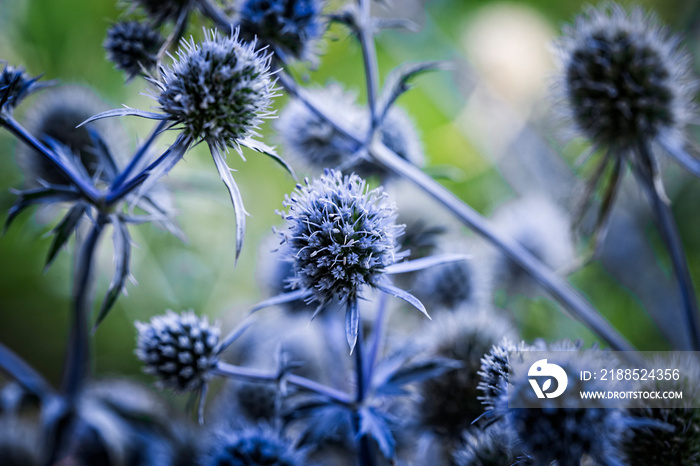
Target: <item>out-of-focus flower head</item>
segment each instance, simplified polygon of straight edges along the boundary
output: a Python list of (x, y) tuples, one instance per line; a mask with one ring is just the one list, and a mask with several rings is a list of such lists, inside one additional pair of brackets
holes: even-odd
[(165, 40), (158, 31), (154, 29), (147, 22), (131, 21), (115, 23), (108, 31), (103, 46), (107, 52), (108, 59), (113, 62), (116, 67), (126, 73), (129, 80), (145, 71), (153, 70), (157, 64), (157, 55)]
[(238, 0), (237, 17), (242, 37), (250, 41), (256, 39), (263, 45), (270, 46), (273, 51), (281, 53), (285, 55), (282, 60), (287, 57), (314, 62), (318, 53), (318, 43), (325, 30), (325, 23), (322, 17), (323, 4), (322, 0)]
[(261, 425), (254, 427), (246, 427), (239, 429), (229, 429), (216, 433), (211, 440), (208, 453), (203, 459), (202, 466), (263, 466), (267, 465), (288, 466), (301, 466), (306, 464), (304, 451), (296, 449), (291, 441), (266, 425)]

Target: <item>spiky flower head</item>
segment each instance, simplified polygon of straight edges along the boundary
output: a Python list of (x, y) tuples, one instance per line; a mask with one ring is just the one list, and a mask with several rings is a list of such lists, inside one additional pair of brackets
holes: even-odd
[(322, 18), (323, 2), (319, 0), (240, 0), (237, 8), (241, 34), (247, 41), (256, 38), (263, 44), (292, 58), (304, 60), (314, 60), (318, 46), (318, 42), (325, 30), (325, 25)]
[(454, 455), (454, 465), (459, 466), (492, 466), (515, 465), (528, 466), (534, 464), (525, 456), (512, 449), (512, 440), (507, 430), (496, 424), (483, 429), (472, 427), (464, 432), (461, 446)]
[(306, 464), (305, 455), (303, 451), (294, 448), (293, 443), (266, 425), (260, 425), (256, 427), (247, 427), (240, 430), (232, 430), (218, 433), (213, 438), (208, 454), (202, 462), (202, 466), (301, 466)]
[[(52, 140), (67, 148), (71, 154), (79, 158), (79, 165), (83, 167), (89, 177), (97, 177), (98, 181), (109, 183), (114, 173), (105, 167), (108, 163), (98, 146), (103, 143), (109, 151), (118, 161), (123, 152), (124, 129), (114, 120), (105, 120), (97, 121), (78, 127), (83, 122), (90, 117), (106, 109), (106, 104), (89, 89), (81, 86), (70, 85), (51, 88), (34, 101), (26, 113), (23, 123), (26, 129), (39, 140), (45, 142)], [(27, 145), (21, 144), (17, 151), (17, 161), (24, 173), (26, 187), (37, 187), (45, 183), (64, 186), (70, 184), (67, 176), (41, 154)]]
[(356, 298), (364, 286), (377, 286), (383, 278), (384, 268), (403, 258), (406, 254), (397, 251), (396, 238), (403, 233), (403, 227), (395, 224), (396, 210), (380, 187), (371, 191), (366, 182), (356, 175), (346, 175), (334, 170), (326, 170), (322, 176), (297, 187), (293, 195), (285, 197), (284, 206), (290, 210), (282, 214), (287, 223), (287, 230), (281, 233), (283, 242), (289, 245), (290, 258), (293, 262), (295, 275), (290, 281), (291, 288), (308, 290), (311, 294), (310, 300), (324, 304), (334, 299), (344, 302)]
[[(363, 178), (372, 175), (386, 176), (388, 173), (372, 161), (362, 157), (358, 153), (360, 146), (353, 140), (347, 137), (307, 107), (303, 102), (292, 101), (282, 111), (276, 126), (287, 155), (297, 163), (314, 172), (319, 172), (327, 168), (339, 168), (345, 171), (353, 171)], [(356, 96), (335, 83), (319, 89), (309, 89), (307, 93), (310, 101), (325, 113), (332, 114), (343, 121), (345, 126), (352, 129), (358, 134), (367, 134), (370, 118), (367, 110), (359, 107), (356, 103)], [(406, 114), (397, 107), (391, 107), (378, 130), (382, 142), (401, 157), (417, 165), (421, 165), (424, 160), (420, 142), (412, 123)]]
[(480, 378), (477, 388), (482, 394), (478, 397), (485, 406), (487, 410), (493, 409), (496, 401), (507, 388), (510, 370), (509, 363), (509, 353), (517, 350), (517, 345), (505, 337), (502, 341), (492, 347), (490, 351), (481, 358), (481, 368), (478, 374)]
[(563, 63), (562, 84), (572, 117), (579, 131), (595, 144), (625, 149), (640, 141), (650, 140), (664, 133), (671, 133), (684, 127), (693, 113), (693, 102), (696, 86), (690, 76), (690, 60), (680, 47), (680, 41), (657, 23), (657, 19), (638, 8), (628, 11), (614, 3), (598, 8), (590, 8), (576, 20), (575, 24), (566, 28), (559, 44)]
[(415, 295), (429, 308), (455, 310), (464, 305), (475, 302), (476, 296), (473, 265), (470, 261), (462, 260), (428, 268), (423, 270), (416, 275), (415, 282)]
[[(632, 425), (632, 419), (621, 410), (607, 407), (604, 401), (593, 401), (586, 407), (572, 407), (571, 403), (577, 403), (564, 397), (537, 399), (525, 372), (519, 378), (511, 377), (506, 389), (496, 401), (494, 413), (514, 435), (514, 446), (530, 456), (535, 464), (549, 464), (555, 461), (559, 464), (581, 464), (583, 459), (590, 458), (597, 464), (622, 465), (620, 446), (623, 433)], [(580, 379), (578, 372), (588, 367), (614, 366), (614, 362), (596, 350), (587, 350), (583, 352), (565, 350), (555, 356), (551, 352), (548, 359), (563, 368), (568, 377), (568, 393), (611, 389), (611, 384), (595, 380), (584, 383)], [(509, 401), (530, 407), (524, 408), (508, 408)]]
[(127, 0), (130, 2), (142, 8), (148, 16), (154, 20), (158, 24), (168, 21), (177, 21), (181, 15), (183, 11), (188, 10), (195, 6), (199, 0)]
[(163, 388), (170, 388), (178, 392), (191, 391), (198, 388), (211, 377), (211, 372), (218, 362), (217, 348), (220, 336), (220, 329), (217, 323), (211, 326), (207, 317), (199, 317), (191, 310), (178, 314), (169, 309), (166, 314), (153, 317), (149, 323), (136, 322), (138, 333), (136, 355), (145, 365), (144, 372), (159, 377), (158, 384)]
[(433, 432), (452, 442), (457, 442), (466, 428), (470, 427), (472, 422), (484, 412), (483, 407), (478, 399), (479, 393), (478, 389), (480, 364), (479, 358), (504, 337), (513, 338), (514, 331), (509, 321), (495, 313), (482, 311), (477, 313), (444, 313), (437, 317), (425, 339), (423, 353), (431, 357), (442, 357), (462, 362), (462, 367), (423, 382), (417, 387), (422, 398), (419, 407), (419, 418), (420, 426)]
[(118, 22), (110, 27), (103, 45), (107, 53), (108, 59), (114, 63), (117, 68), (125, 72), (129, 78), (139, 75), (143, 69), (148, 70), (155, 68), (157, 61), (157, 55), (164, 41), (160, 33), (145, 22), (134, 21)]
[(38, 82), (41, 76), (31, 77), (21, 68), (12, 66), (0, 60), (0, 63), (4, 63), (4, 67), (0, 75), (0, 112), (10, 112), (26, 97), (32, 93), (42, 88), (52, 85), (52, 82)]
[(650, 367), (678, 368), (680, 376), (678, 380), (672, 382), (648, 379), (640, 384), (638, 389), (647, 391), (671, 390), (683, 392), (683, 407), (670, 407), (671, 403), (679, 401), (659, 400), (653, 409), (641, 401), (632, 403), (628, 411), (634, 417), (655, 421), (667, 428), (661, 428), (652, 424), (634, 426), (625, 433), (623, 444), (623, 450), (629, 464), (644, 466), (667, 464), (682, 466), (700, 465), (700, 409), (694, 408), (700, 401), (700, 386), (697, 382), (700, 378), (700, 365), (695, 357), (694, 353), (675, 353), (671, 359), (660, 358), (654, 359)]
[(210, 147), (222, 151), (231, 146), (240, 151), (240, 144), (251, 143), (260, 124), (273, 113), (270, 109), (275, 90), (270, 69), (270, 55), (255, 49), (255, 42), (246, 43), (239, 40), (237, 31), (230, 35), (223, 36), (214, 31), (205, 30), (205, 39), (197, 44), (193, 38), (181, 42), (182, 46), (177, 53), (177, 58), (172, 65), (161, 67), (161, 79), (156, 83), (161, 92), (156, 98), (161, 108), (167, 115), (169, 120), (181, 125), (185, 136), (192, 141), (205, 141)]

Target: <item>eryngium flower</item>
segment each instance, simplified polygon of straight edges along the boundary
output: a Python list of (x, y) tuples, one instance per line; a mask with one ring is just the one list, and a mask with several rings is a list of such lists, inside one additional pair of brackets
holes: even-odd
[(454, 464), (457, 466), (498, 466), (511, 465), (528, 466), (534, 464), (523, 455), (519, 454), (512, 449), (512, 440), (508, 432), (499, 425), (494, 425), (488, 427), (483, 430), (477, 427), (473, 427), (465, 431), (463, 436), (461, 448), (457, 450), (454, 456)]
[(272, 115), (270, 108), (275, 92), (270, 70), (270, 55), (255, 50), (256, 42), (246, 43), (239, 41), (237, 32), (229, 36), (222, 36), (213, 31), (205, 31), (205, 39), (199, 44), (192, 39), (182, 41), (182, 47), (177, 53), (178, 58), (171, 66), (161, 67), (161, 80), (154, 83), (162, 90), (156, 98), (162, 110), (168, 115), (168, 119), (182, 126), (184, 134), (192, 141), (203, 140), (213, 149), (225, 150), (227, 146), (240, 150), (239, 145), (257, 135), (256, 130), (264, 119)]
[(433, 324), (424, 344), (423, 353), (429, 357), (444, 357), (461, 362), (464, 366), (423, 382), (417, 387), (422, 399), (419, 406), (419, 418), (420, 426), (428, 429), (452, 443), (457, 443), (463, 432), (484, 410), (478, 398), (479, 393), (478, 389), (480, 364), (479, 358), (504, 337), (513, 337), (514, 331), (509, 321), (493, 312), (482, 311), (478, 313), (448, 313), (440, 314)]
[(403, 233), (403, 226), (395, 225), (396, 213), (394, 205), (388, 202), (386, 194), (380, 189), (369, 190), (366, 182), (356, 175), (343, 176), (339, 171), (326, 170), (325, 174), (311, 182), (307, 179), (304, 186), (298, 185), (292, 196), (285, 196), (284, 206), (290, 211), (282, 214), (287, 223), (288, 229), (281, 233), (283, 243), (288, 243), (290, 259), (294, 262), (295, 275), (290, 281), (291, 288), (308, 290), (311, 294), (310, 300), (324, 304), (334, 299), (345, 302), (358, 296), (362, 287), (379, 285), (384, 269), (406, 255), (397, 251), (396, 238)]
[(272, 50), (279, 51), (293, 58), (304, 60), (313, 60), (316, 53), (317, 44), (325, 29), (325, 25), (322, 16), (323, 3), (319, 0), (240, 0), (238, 4), (237, 13), (242, 37), (249, 41), (257, 38), (262, 44), (270, 46)]
[[(106, 104), (89, 89), (81, 86), (73, 85), (52, 88), (38, 97), (27, 112), (23, 123), (27, 130), (38, 139), (42, 141), (53, 140), (63, 145), (80, 159), (80, 164), (91, 178), (97, 176), (99, 181), (106, 183), (113, 181), (109, 177), (110, 171), (105, 169), (106, 162), (102, 157), (91, 132), (99, 136), (112, 154), (118, 159), (122, 154), (124, 136), (122, 127), (115, 121), (105, 120), (92, 122), (80, 127), (76, 127), (93, 115), (107, 109)], [(25, 186), (30, 187), (37, 187), (45, 183), (64, 186), (71, 184), (66, 175), (44, 156), (25, 144), (19, 144), (17, 151), (17, 161), (25, 175)]]
[[(280, 135), (286, 154), (297, 163), (314, 172), (319, 172), (326, 168), (339, 168), (345, 171), (353, 171), (364, 178), (373, 174), (386, 175), (385, 171), (369, 160), (358, 155), (359, 145), (344, 135), (298, 100), (293, 100), (284, 108), (275, 126)], [(357, 106), (354, 94), (344, 91), (340, 85), (332, 84), (322, 89), (309, 89), (307, 93), (310, 100), (325, 113), (329, 113), (343, 120), (344, 124), (359, 134), (366, 134), (369, 127), (369, 113)], [(417, 165), (423, 164), (423, 155), (419, 139), (411, 122), (404, 112), (397, 107), (392, 107), (388, 112), (379, 130), (382, 142), (390, 149), (403, 158)]]
[[(596, 464), (619, 466), (623, 464), (620, 449), (621, 435), (632, 425), (631, 418), (620, 410), (606, 407), (604, 401), (591, 401), (590, 406), (571, 408), (565, 397), (537, 399), (526, 373), (514, 380), (511, 376), (507, 388), (497, 400), (494, 413), (513, 434), (515, 440), (514, 447), (524, 452), (538, 465), (547, 465), (555, 461), (561, 465), (581, 464), (582, 459), (588, 457)], [(564, 352), (558, 353), (552, 352), (552, 357), (547, 359), (563, 368), (568, 377), (567, 392), (574, 393), (585, 390), (599, 390), (616, 389), (608, 383), (604, 385), (599, 381), (586, 382), (585, 387), (578, 374), (587, 367), (601, 366), (604, 357), (595, 350), (589, 350), (585, 352), (567, 351), (565, 347), (559, 347)], [(530, 405), (528, 408), (508, 408), (509, 401)], [(606, 358), (606, 365), (615, 365), (614, 361)], [(549, 350), (558, 351), (553, 345)]]
[(142, 7), (148, 16), (152, 18), (158, 24), (167, 21), (177, 21), (184, 10), (193, 8), (199, 0), (128, 0), (131, 2)]
[(207, 317), (197, 317), (192, 310), (178, 314), (168, 309), (166, 314), (153, 317), (149, 323), (136, 322), (138, 337), (136, 355), (145, 365), (144, 371), (159, 378), (158, 385), (162, 388), (171, 388), (178, 392), (190, 391), (198, 388), (211, 377), (211, 372), (218, 362), (218, 356), (216, 351), (220, 336), (220, 329), (217, 324), (210, 325)]
[(654, 17), (647, 15), (639, 8), (628, 12), (618, 5), (612, 4), (598, 9), (590, 8), (576, 20), (575, 24), (565, 29), (564, 36), (559, 43), (563, 64), (562, 86), (569, 104), (571, 115), (578, 129), (595, 144), (627, 148), (641, 140), (650, 140), (662, 133), (667, 133), (684, 126), (691, 117), (695, 86), (690, 77), (690, 60), (679, 46), (680, 41), (659, 25)]
[(103, 45), (107, 53), (108, 59), (114, 63), (117, 68), (127, 73), (128, 77), (131, 78), (139, 74), (144, 70), (150, 70), (156, 67), (157, 61), (157, 54), (165, 41), (158, 31), (152, 28), (148, 23), (136, 21), (128, 21), (114, 24), (107, 32), (107, 37)]
[(664, 407), (662, 403), (677, 403), (678, 400), (659, 400), (652, 409), (641, 400), (631, 403), (629, 411), (630, 415), (647, 419), (660, 423), (659, 427), (652, 424), (634, 426), (625, 433), (623, 444), (623, 450), (629, 464), (644, 466), (667, 464), (682, 466), (700, 465), (700, 409), (694, 408), (700, 401), (700, 386), (697, 382), (700, 378), (700, 365), (693, 353), (676, 353), (670, 360), (660, 358), (653, 360), (649, 367), (671, 367), (680, 369), (680, 379), (674, 382), (646, 379), (637, 389), (647, 391), (672, 390), (682, 392), (684, 407)]
[(261, 425), (257, 427), (218, 433), (212, 441), (209, 453), (202, 461), (202, 466), (301, 466), (306, 464), (305, 455), (302, 451), (294, 449), (293, 443), (265, 425)]
[(14, 67), (6, 63), (0, 75), (0, 112), (10, 112), (26, 97), (30, 94), (40, 89), (52, 85), (50, 82), (39, 83), (40, 76), (34, 77), (28, 76), (25, 71), (21, 68)]

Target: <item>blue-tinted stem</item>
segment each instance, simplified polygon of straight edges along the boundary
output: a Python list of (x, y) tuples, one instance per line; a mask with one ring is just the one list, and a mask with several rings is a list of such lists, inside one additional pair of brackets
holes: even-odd
[(42, 399), (56, 395), (52, 386), (37, 372), (26, 362), (9, 348), (0, 341), (0, 371), (4, 372), (11, 377), (26, 390), (31, 393)]
[[(256, 382), (272, 382), (277, 383), (280, 377), (278, 373), (273, 373), (257, 369), (238, 366), (219, 361), (214, 371), (215, 373), (223, 376), (243, 379)], [(349, 406), (353, 403), (348, 395), (343, 392), (294, 374), (284, 375), (284, 380), (290, 384), (310, 391), (332, 400), (341, 405), (345, 406)]]
[(680, 235), (670, 206), (657, 190), (655, 185), (653, 172), (650, 164), (653, 156), (645, 143), (639, 143), (638, 148), (641, 161), (648, 161), (647, 169), (643, 166), (636, 166), (635, 172), (639, 181), (643, 184), (658, 222), (660, 232), (668, 250), (672, 263), (673, 269), (677, 279), (685, 316), (685, 321), (690, 338), (693, 350), (700, 351), (700, 326), (697, 299)]
[(379, 299), (377, 313), (372, 331), (371, 345), (368, 352), (367, 359), (365, 363), (365, 397), (367, 393), (368, 387), (372, 385), (372, 381), (373, 373), (384, 337), (384, 330), (385, 316), (387, 307), (388, 297), (387, 293), (381, 293)]
[[(356, 385), (356, 397), (355, 395), (356, 406), (361, 406), (364, 401), (367, 390), (366, 387), (365, 371), (363, 357), (364, 344), (361, 317), (358, 329), (357, 342), (354, 349), (355, 361)], [(360, 418), (358, 410), (353, 413), (353, 426), (356, 434), (359, 466), (374, 466), (375, 462), (371, 450), (370, 440), (368, 436), (361, 434)]]
[(76, 259), (72, 298), (73, 302), (73, 313), (62, 383), (62, 391), (69, 406), (73, 406), (86, 380), (89, 371), (90, 361), (88, 322), (90, 305), (91, 286), (93, 277), (97, 246), (100, 238), (108, 219), (105, 214), (99, 214), (85, 239), (80, 246)]
[[(489, 221), (471, 207), (414, 165), (406, 161), (379, 142), (374, 142), (367, 151), (376, 162), (398, 175), (408, 180), (431, 196), (453, 213), (461, 222), (488, 241), (520, 266), (569, 311), (573, 317), (580, 321), (598, 335), (616, 351), (634, 351), (634, 347), (574, 289), (564, 280), (514, 240), (498, 232)], [(342, 122), (315, 106), (306, 93), (289, 75), (282, 71), (278, 75), (279, 81), (288, 93), (302, 102), (315, 114), (333, 126), (338, 132), (359, 144), (363, 144), (362, 137)]]
[(110, 191), (115, 191), (125, 182), (142, 159), (145, 156), (158, 135), (163, 131), (170, 122), (165, 120), (159, 122), (155, 129), (152, 132), (144, 143), (139, 148), (125, 169), (119, 174), (110, 187)]
[(360, 15), (357, 34), (361, 45), (365, 75), (368, 105), (371, 117), (370, 131), (368, 136), (370, 140), (378, 122), (377, 107), (378, 83), (378, 68), (371, 23), (370, 4), (370, 0), (359, 0), (359, 13)]
[(73, 172), (70, 167), (64, 165), (53, 151), (48, 148), (11, 117), (0, 118), (0, 124), (10, 131), (14, 135), (23, 142), (33, 148), (45, 157), (59, 169), (79, 190), (85, 197), (95, 204), (98, 204), (102, 195), (95, 187), (83, 180), (81, 176)]

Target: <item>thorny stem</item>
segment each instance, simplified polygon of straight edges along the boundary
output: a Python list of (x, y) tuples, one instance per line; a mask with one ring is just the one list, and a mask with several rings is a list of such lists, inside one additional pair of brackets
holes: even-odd
[[(448, 190), (411, 163), (404, 160), (381, 143), (374, 141), (368, 150), (370, 156), (379, 164), (416, 185), (451, 211), (461, 222), (493, 244), (520, 266), (561, 303), (578, 319), (595, 332), (616, 351), (634, 351), (634, 347), (571, 286), (518, 243), (500, 233), (479, 213)], [(336, 119), (315, 106), (307, 97), (304, 89), (298, 86), (289, 75), (282, 71), (278, 75), (279, 81), (289, 94), (299, 99), (315, 114), (324, 119), (343, 135), (353, 140), (358, 144), (362, 144), (362, 138)]]
[[(335, 402), (343, 406), (350, 407), (353, 403), (350, 397), (345, 393), (314, 381), (294, 374), (283, 375), (285, 381), (289, 384), (314, 392)], [(257, 369), (238, 366), (219, 361), (213, 372), (221, 376), (245, 379), (250, 381), (265, 382), (272, 382), (277, 383), (281, 376), (277, 373), (273, 373)]]
[(692, 346), (695, 351), (700, 351), (700, 326), (697, 300), (679, 231), (669, 204), (658, 190), (654, 179), (656, 175), (654, 171), (652, 156), (646, 144), (641, 142), (637, 145), (641, 161), (634, 166), (637, 177), (644, 187), (658, 222), (659, 229), (670, 255), (675, 275), (677, 279), (685, 314), (685, 319)]
[(10, 116), (5, 117), (0, 117), (0, 125), (3, 126), (20, 140), (36, 150), (54, 164), (80, 191), (85, 197), (95, 204), (99, 203), (102, 194), (94, 187), (85, 181), (68, 167), (63, 164), (53, 151), (48, 148), (30, 133)]

